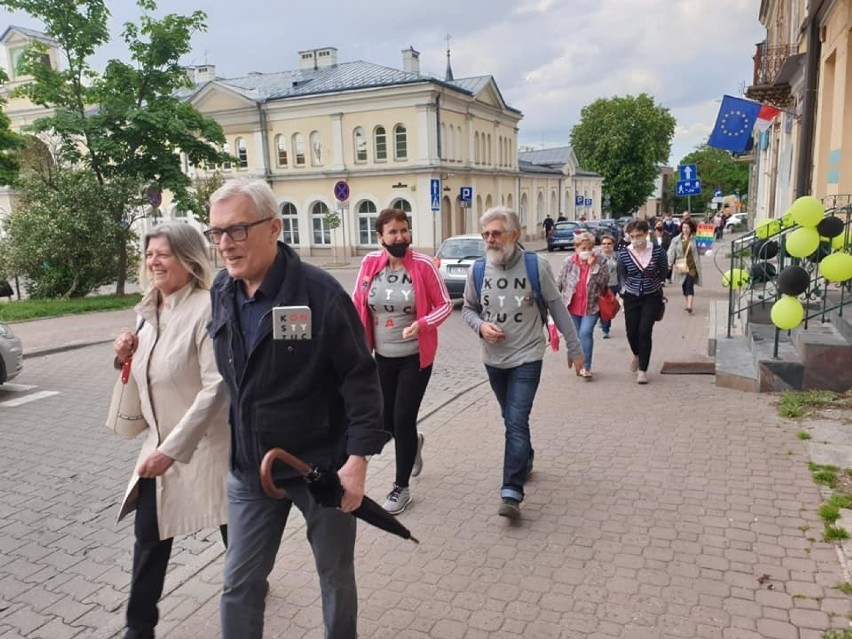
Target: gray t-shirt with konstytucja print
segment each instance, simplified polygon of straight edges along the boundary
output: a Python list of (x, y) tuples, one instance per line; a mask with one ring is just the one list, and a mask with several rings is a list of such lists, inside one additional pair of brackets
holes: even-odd
[(404, 339), (402, 333), (405, 328), (415, 321), (416, 315), (414, 288), (410, 275), (404, 267), (393, 271), (389, 265), (378, 272), (372, 281), (367, 302), (372, 314), (374, 325), (375, 352), (384, 357), (392, 358), (409, 356), (419, 353), (419, 344), (417, 339)]

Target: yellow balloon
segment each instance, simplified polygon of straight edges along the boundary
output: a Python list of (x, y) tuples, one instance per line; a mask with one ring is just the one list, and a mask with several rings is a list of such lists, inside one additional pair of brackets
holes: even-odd
[(820, 240), (818, 231), (814, 228), (806, 227), (800, 227), (787, 236), (785, 245), (787, 253), (792, 256), (802, 258), (809, 256), (818, 249)]
[(804, 316), (804, 308), (796, 297), (788, 295), (784, 295), (772, 305), (770, 316), (773, 323), (778, 328), (784, 330), (789, 330), (794, 328), (800, 324)]
[(852, 278), (852, 255), (844, 253), (835, 253), (820, 260), (819, 269), (820, 274), (828, 280), (832, 282), (844, 282)]
[(832, 249), (837, 250), (843, 250), (848, 240), (852, 244), (852, 235), (849, 230), (848, 230), (843, 233), (831, 239), (831, 245)]
[(807, 227), (814, 227), (821, 221), (824, 215), (824, 208), (821, 201), (817, 198), (813, 196), (802, 196), (793, 203), (790, 210), (794, 220), (799, 225)]
[(775, 219), (764, 218), (764, 219), (756, 221), (755, 226), (755, 233), (760, 239), (765, 239), (780, 232), (781, 230), (781, 223)]
[(781, 226), (784, 229), (789, 228), (795, 225), (795, 220), (794, 220), (792, 211), (790, 209), (780, 218)]
[(722, 283), (725, 288), (731, 287), (735, 290), (739, 289), (748, 284), (749, 277), (748, 273), (742, 269), (738, 268), (734, 268), (727, 271), (723, 274)]

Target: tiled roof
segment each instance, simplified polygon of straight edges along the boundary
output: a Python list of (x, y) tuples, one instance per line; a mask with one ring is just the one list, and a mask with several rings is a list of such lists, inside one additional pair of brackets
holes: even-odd
[(563, 175), (562, 169), (534, 164), (533, 163), (519, 158), (518, 163), (519, 171), (523, 173), (533, 173), (559, 175)]
[(249, 97), (271, 100), (366, 88), (426, 82), (437, 82), (451, 86), (466, 93), (472, 92), (457, 83), (446, 83), (433, 77), (404, 71), (362, 61), (356, 61), (314, 70), (294, 70), (271, 73), (255, 73), (240, 77), (220, 80), (223, 84), (239, 89)]
[(572, 151), (571, 146), (565, 146), (547, 149), (519, 152), (518, 158), (536, 165), (550, 166), (555, 165), (562, 166), (569, 161)]

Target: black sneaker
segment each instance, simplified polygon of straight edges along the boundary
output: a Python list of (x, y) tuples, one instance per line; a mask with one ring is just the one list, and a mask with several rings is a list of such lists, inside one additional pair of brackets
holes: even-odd
[(513, 521), (517, 521), (520, 517), (519, 501), (513, 498), (507, 497), (503, 497), (502, 502), (498, 510), (498, 516), (506, 517)]

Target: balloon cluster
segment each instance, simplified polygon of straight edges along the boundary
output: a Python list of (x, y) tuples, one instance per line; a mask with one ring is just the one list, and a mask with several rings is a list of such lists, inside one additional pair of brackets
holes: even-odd
[[(785, 249), (789, 255), (819, 264), (820, 275), (830, 282), (843, 282), (852, 278), (852, 255), (840, 251), (844, 246), (845, 223), (835, 216), (824, 217), (824, 209), (820, 200), (812, 196), (803, 196), (796, 200), (789, 211), (777, 223), (784, 228), (795, 223), (800, 226), (786, 237)], [(804, 316), (804, 308), (797, 298), (810, 288), (810, 276), (802, 266), (790, 265), (779, 271), (776, 287), (782, 295), (774, 304), (771, 310), (771, 320), (778, 329), (789, 330), (798, 326)]]

